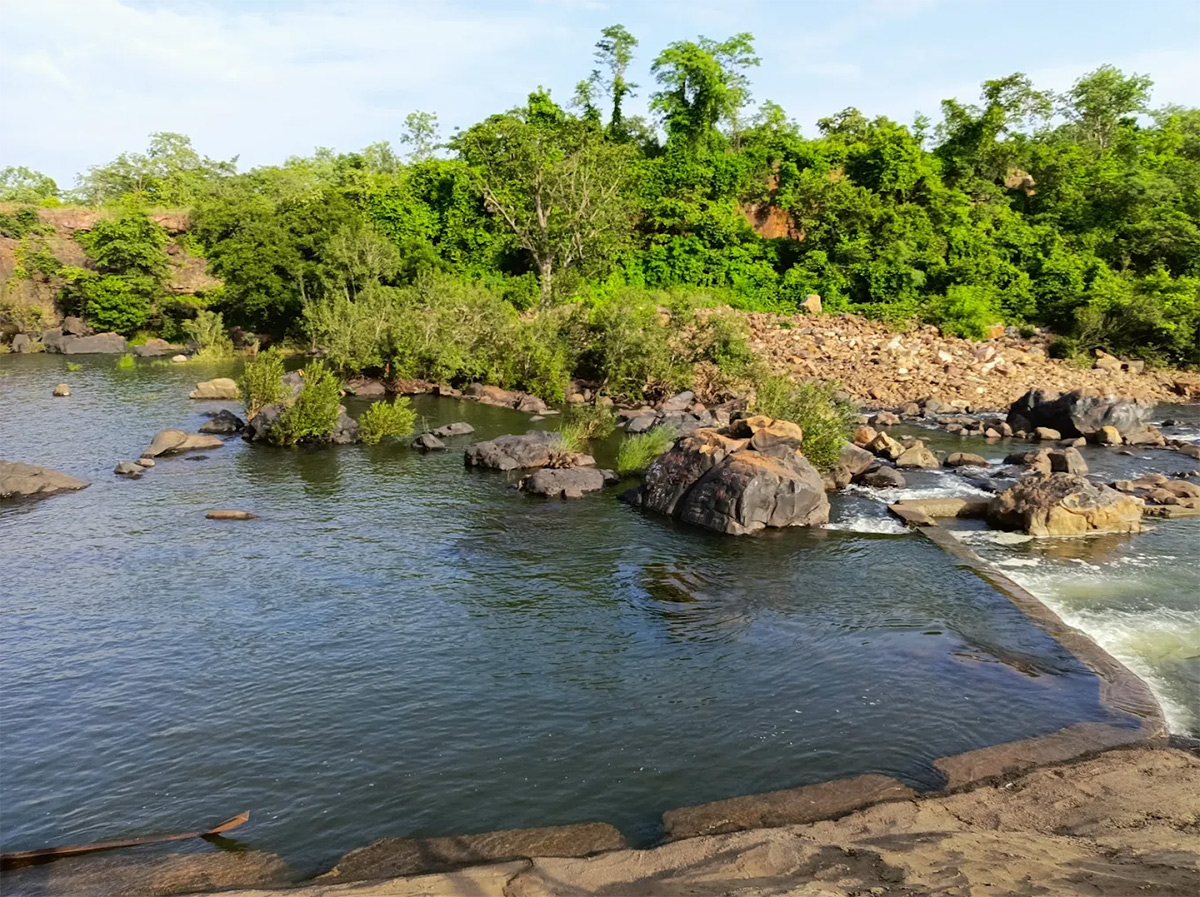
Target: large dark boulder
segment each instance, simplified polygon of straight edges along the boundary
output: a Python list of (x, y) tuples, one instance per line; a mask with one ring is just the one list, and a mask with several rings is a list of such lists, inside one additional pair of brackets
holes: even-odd
[(52, 469), (24, 463), (0, 460), (0, 499), (31, 497), (43, 497), (66, 491), (72, 491), (86, 488), (90, 483)]
[(1090, 391), (1078, 390), (1062, 394), (1035, 389), (1028, 392), (1013, 403), (1008, 411), (1007, 423), (1016, 431), (1034, 432), (1038, 427), (1054, 430), (1066, 438), (1093, 437), (1104, 427), (1110, 426), (1122, 433), (1143, 428), (1153, 415), (1154, 404), (1143, 399), (1104, 397)]
[(704, 428), (678, 438), (673, 447), (650, 466), (641, 485), (625, 497), (633, 504), (692, 524), (728, 534), (749, 534), (768, 527), (821, 525), (828, 521), (830, 507), (820, 475), (800, 452), (802, 434), (796, 425), (763, 417), (753, 417), (735, 421), (722, 430)]
[(223, 435), (234, 434), (244, 429), (246, 425), (242, 419), (230, 411), (224, 409), (214, 412), (210, 412), (206, 415), (211, 418), (198, 429), (200, 433)]

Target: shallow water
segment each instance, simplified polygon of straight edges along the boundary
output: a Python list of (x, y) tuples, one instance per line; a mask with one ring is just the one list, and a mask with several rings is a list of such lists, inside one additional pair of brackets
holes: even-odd
[[(250, 808), (254, 821), (236, 834), (248, 846), (280, 852), (300, 869), (317, 871), (346, 850), (386, 835), (440, 834), (592, 820), (613, 822), (639, 844), (654, 840), (664, 808), (869, 772), (893, 774), (919, 787), (938, 784), (930, 765), (936, 757), (1105, 717), (1095, 677), (989, 586), (925, 540), (884, 522), (879, 502), (858, 494), (836, 499), (833, 528), (740, 539), (721, 537), (641, 514), (615, 501), (615, 490), (574, 502), (542, 501), (517, 493), (506, 475), (463, 469), (460, 438), (445, 453), (422, 455), (401, 446), (279, 450), (233, 441), (199, 459), (164, 459), (137, 482), (112, 475), (115, 461), (136, 457), (159, 428), (202, 424), (202, 412), (232, 405), (186, 399), (191, 383), (226, 370), (147, 364), (122, 372), (110, 358), (77, 359), (84, 369), (67, 374), (65, 357), (0, 357), (0, 457), (44, 464), (93, 481), (83, 492), (0, 507), (0, 690), (0, 842), (9, 850), (143, 831), (186, 829)], [(422, 399), (415, 403), (430, 425), (467, 419), (482, 438), (530, 428), (527, 415), (453, 400)], [(250, 522), (207, 521), (205, 510), (238, 507), (260, 515)], [(60, 379), (73, 386), (68, 400), (49, 395)], [(934, 474), (931, 489), (954, 483)]]

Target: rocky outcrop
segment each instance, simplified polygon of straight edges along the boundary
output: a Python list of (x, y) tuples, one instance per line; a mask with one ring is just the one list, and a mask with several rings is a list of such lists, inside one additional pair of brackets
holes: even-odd
[(570, 468), (543, 468), (522, 479), (519, 484), (519, 490), (531, 494), (564, 499), (582, 498), (584, 494), (600, 490), (607, 485), (612, 485), (619, 481), (619, 477), (611, 470), (603, 470), (593, 467), (572, 467)]
[(822, 479), (800, 451), (803, 436), (796, 425), (759, 416), (739, 419), (722, 429), (703, 428), (677, 439), (672, 449), (651, 464), (641, 485), (626, 496), (627, 500), (640, 507), (719, 532), (744, 535), (769, 527), (808, 526), (827, 523), (830, 510)]
[(0, 499), (31, 497), (45, 497), (66, 491), (80, 490), (90, 485), (88, 482), (49, 468), (18, 462), (0, 460)]
[(211, 380), (197, 383), (195, 387), (189, 394), (189, 399), (204, 400), (239, 400), (241, 396), (240, 389), (236, 381), (230, 378), (216, 378)]
[(1148, 400), (1102, 396), (1097, 392), (1077, 390), (1061, 394), (1053, 391), (1034, 389), (1024, 394), (1010, 406), (1006, 422), (1016, 431), (1033, 432), (1040, 428), (1050, 429), (1067, 438), (1088, 437), (1095, 439), (1103, 428), (1112, 427), (1119, 433), (1141, 429), (1147, 424), (1154, 409), (1154, 404)]
[(525, 434), (500, 436), (492, 440), (471, 444), (465, 451), (466, 466), (488, 468), (502, 471), (541, 468), (554, 464), (564, 467), (577, 466), (594, 466), (594, 461), (589, 456), (563, 452), (559, 447), (559, 436), (556, 432), (538, 430)]
[(165, 455), (179, 454), (196, 450), (205, 450), (219, 448), (224, 444), (220, 439), (210, 435), (198, 433), (190, 434), (184, 431), (175, 429), (167, 429), (156, 434), (148, 448), (142, 453), (142, 457), (154, 458)]
[(1200, 516), (1200, 485), (1181, 479), (1173, 479), (1161, 474), (1146, 474), (1136, 479), (1117, 481), (1110, 484), (1112, 488), (1122, 493), (1137, 497), (1145, 503), (1142, 510), (1144, 516), (1161, 517), (1183, 517)]
[(1040, 474), (1029, 477), (993, 498), (988, 509), (988, 521), (998, 528), (1023, 532), (1036, 536), (1061, 536), (1103, 532), (1137, 532), (1141, 530), (1142, 503), (1137, 499), (1106, 486), (1095, 485), (1082, 477), (1068, 473), (1053, 473), (1048, 475)]
[(126, 338), (115, 333), (105, 333), (86, 336), (76, 336), (64, 334), (61, 329), (44, 331), (42, 340), (48, 352), (72, 355), (81, 354), (124, 354), (127, 346)]

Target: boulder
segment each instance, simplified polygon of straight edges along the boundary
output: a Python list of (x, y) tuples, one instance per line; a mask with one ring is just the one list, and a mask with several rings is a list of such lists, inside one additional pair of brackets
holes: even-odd
[(156, 434), (148, 448), (142, 453), (142, 457), (154, 458), (164, 455), (178, 454), (195, 450), (205, 450), (223, 447), (223, 442), (214, 436), (199, 433), (191, 434), (181, 430), (173, 429), (167, 429)]
[(285, 407), (282, 403), (271, 403), (259, 409), (258, 413), (248, 420), (244, 431), (243, 438), (248, 441), (264, 441), (268, 439), (271, 431), (279, 419)]
[(1053, 471), (1053, 467), (1049, 450), (1040, 449), (1032, 451), (1011, 454), (1005, 457), (1005, 464), (1018, 465), (1027, 468), (1031, 473), (1049, 474)]
[[(678, 438), (671, 449), (652, 463), (641, 485), (626, 496), (634, 505), (726, 534), (749, 534), (768, 527), (823, 525), (829, 518), (829, 504), (821, 477), (796, 447), (796, 434), (781, 421), (762, 417), (739, 419), (723, 430), (703, 428)], [(760, 448), (752, 445), (761, 433)]]
[(382, 381), (374, 379), (360, 377), (347, 382), (344, 387), (346, 393), (361, 398), (380, 398), (386, 396), (386, 389)]
[(885, 457), (893, 461), (905, 452), (905, 447), (886, 433), (882, 432), (864, 447), (878, 457)]
[(152, 458), (144, 457), (139, 457), (134, 463), (145, 469), (156, 467), (156, 463)]
[(941, 463), (935, 454), (925, 446), (919, 439), (910, 447), (901, 453), (895, 460), (896, 467), (902, 469), (936, 469), (941, 467)]
[(854, 444), (864, 447), (877, 437), (878, 433), (874, 428), (869, 425), (864, 424), (857, 427), (854, 432), (852, 440)]
[(83, 322), (82, 319), (76, 316), (68, 315), (62, 320), (61, 330), (64, 335), (83, 336), (92, 334), (94, 331)]
[(1148, 422), (1153, 413), (1154, 404), (1142, 399), (1102, 397), (1092, 392), (1081, 390), (1060, 394), (1056, 392), (1037, 389), (1028, 391), (1009, 407), (1007, 421), (1014, 430), (1034, 431), (1038, 426), (1056, 430), (1063, 436), (1073, 438), (1080, 436), (1091, 437), (1104, 427), (1111, 426), (1121, 433), (1140, 427)]
[(464, 422), (454, 422), (432, 430), (433, 435), (441, 438), (445, 438), (470, 434), (474, 432), (474, 427), (468, 423)]
[(580, 498), (586, 493), (598, 491), (607, 485), (615, 484), (619, 479), (613, 471), (598, 469), (594, 467), (572, 467), (568, 468), (543, 468), (522, 479), (519, 484), (519, 489), (527, 493), (565, 499)]
[(0, 499), (28, 497), (32, 496), (44, 497), (66, 491), (73, 491), (85, 488), (90, 485), (88, 482), (49, 468), (18, 462), (0, 460)]
[(625, 429), (627, 434), (634, 435), (646, 432), (658, 424), (659, 420), (657, 413), (650, 413), (641, 415), (633, 418), (628, 422)]
[(11, 351), (16, 354), (29, 354), (33, 349), (33, 342), (29, 335), (24, 333), (18, 333), (14, 335), (10, 344)]
[(901, 473), (893, 468), (885, 465), (878, 465), (857, 476), (854, 482), (874, 488), (903, 488), (907, 485), (907, 481)]
[(173, 345), (164, 340), (157, 338), (147, 340), (145, 344), (132, 347), (131, 351), (133, 355), (140, 357), (159, 357), (169, 355), (174, 355), (180, 352), (181, 347)]
[(814, 293), (812, 294), (807, 294), (804, 300), (802, 301), (801, 306), (808, 314), (815, 315), (820, 315), (822, 311), (822, 304), (820, 296)]
[(1088, 467), (1082, 455), (1077, 449), (1072, 447), (1061, 451), (1054, 451), (1050, 453), (1051, 471), (1058, 473), (1068, 473), (1084, 477), (1088, 472)]
[(126, 338), (115, 333), (105, 333), (88, 336), (64, 336), (56, 343), (56, 351), (67, 355), (82, 354), (124, 354), (126, 350)]
[(340, 445), (347, 445), (359, 442), (360, 434), (360, 425), (355, 419), (349, 416), (344, 406), (339, 406), (337, 420), (329, 441)]
[(498, 387), (476, 383), (471, 383), (463, 392), (463, 397), (477, 401), (484, 404), (506, 407), (514, 407), (519, 400), (521, 394), (516, 392), (502, 389)]
[(1062, 434), (1057, 430), (1046, 427), (1036, 427), (1034, 431), (1035, 438), (1039, 441), (1057, 441), (1062, 439)]
[(189, 394), (189, 399), (206, 400), (237, 400), (241, 398), (240, 389), (236, 381), (230, 378), (216, 378), (211, 380), (197, 383), (195, 387)]
[(472, 444), (466, 449), (465, 458), (467, 466), (505, 470), (541, 468), (549, 465), (556, 455), (559, 441), (558, 434), (550, 431), (537, 430), (526, 434), (501, 436), (491, 440)]
[(172, 363), (184, 363), (188, 361), (187, 355), (182, 354), (176, 354), (170, 359)]
[(445, 450), (446, 446), (444, 442), (432, 433), (427, 432), (419, 435), (414, 439), (412, 444), (414, 448), (423, 451)]
[(144, 467), (134, 462), (122, 461), (117, 463), (114, 469), (114, 474), (135, 478), (140, 477), (144, 471)]
[(890, 426), (895, 426), (901, 423), (899, 416), (894, 413), (886, 411), (881, 411), (872, 416), (867, 423), (878, 429), (884, 428)]
[(522, 394), (513, 407), (518, 411), (530, 414), (545, 414), (549, 409), (545, 402), (540, 398), (536, 396), (526, 394)]
[(945, 467), (954, 468), (970, 466), (971, 467), (981, 467), (985, 468), (989, 466), (986, 459), (976, 454), (960, 452), (956, 452), (949, 455), (943, 463)]
[(1142, 501), (1108, 487), (1093, 484), (1083, 477), (1068, 473), (1053, 473), (1048, 475), (1039, 474), (1025, 479), (992, 499), (988, 509), (988, 521), (998, 528), (1023, 532), (1036, 536), (1054, 536), (1077, 535), (1098, 532), (1136, 532), (1141, 531)]
[(664, 415), (680, 413), (688, 410), (695, 399), (693, 391), (684, 391), (662, 402), (659, 409)]
[(1145, 425), (1129, 429), (1123, 433), (1124, 444), (1142, 446), (1166, 446), (1166, 439), (1158, 429), (1151, 425)]
[(239, 432), (245, 428), (246, 424), (242, 419), (232, 412), (224, 409), (207, 414), (210, 419), (199, 428), (199, 433), (228, 435)]
[(69, 397), (71, 393), (70, 390), (69, 385), (65, 383), (59, 383), (53, 390), (53, 397)]
[[(876, 463), (874, 455), (868, 451), (852, 443), (846, 443), (840, 452), (834, 473), (834, 479), (839, 485), (844, 485)], [(844, 476), (845, 482), (842, 482)]]
[(40, 340), (44, 347), (46, 352), (54, 353), (59, 351), (59, 347), (64, 338), (64, 334), (61, 328), (52, 328), (42, 331), (40, 336)]

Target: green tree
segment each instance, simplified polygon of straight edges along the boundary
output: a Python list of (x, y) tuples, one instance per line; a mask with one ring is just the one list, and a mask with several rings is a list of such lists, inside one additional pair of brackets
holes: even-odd
[(438, 126), (438, 117), (436, 113), (413, 111), (406, 116), (404, 132), (401, 137), (401, 142), (411, 147), (410, 154), (410, 162), (421, 162), (431, 158), (441, 144)]
[(203, 157), (195, 150), (188, 136), (172, 132), (157, 132), (151, 135), (146, 153), (122, 153), (108, 165), (91, 167), (87, 174), (80, 176), (73, 192), (78, 199), (94, 206), (114, 202), (126, 196), (133, 195), (152, 205), (171, 207), (188, 206), (206, 193), (214, 181), (235, 174), (237, 157), (228, 161), (218, 161)]
[(656, 58), (651, 69), (661, 89), (652, 95), (650, 107), (663, 121), (671, 139), (680, 140), (695, 148), (710, 146), (716, 134), (716, 125), (723, 120), (728, 123), (737, 147), (744, 109), (749, 100), (749, 80), (744, 70), (761, 62), (754, 53), (753, 35), (741, 33), (721, 42), (702, 37), (695, 42), (687, 41), (673, 43)]
[(57, 200), (59, 195), (58, 187), (54, 180), (47, 175), (24, 166), (8, 166), (0, 170), (0, 202), (37, 204), (49, 200)]
[(1078, 79), (1061, 101), (1060, 111), (1070, 122), (1082, 140), (1102, 150), (1110, 146), (1117, 132), (1130, 117), (1148, 110), (1150, 91), (1154, 83), (1148, 76), (1135, 74), (1126, 76), (1114, 66), (1104, 65)]

